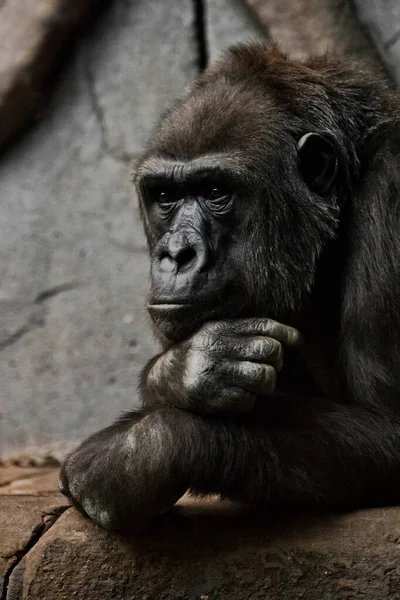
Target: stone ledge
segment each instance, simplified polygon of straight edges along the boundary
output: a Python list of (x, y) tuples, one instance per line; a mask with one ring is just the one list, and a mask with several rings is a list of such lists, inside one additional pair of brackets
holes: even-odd
[[(13, 568), (8, 585), (6, 600), (97, 600), (101, 598), (156, 600), (229, 600), (290, 600), (300, 598), (307, 600), (394, 600), (400, 596), (400, 508), (366, 510), (346, 515), (294, 518), (264, 518), (242, 514), (230, 504), (213, 500), (195, 500), (184, 497), (171, 514), (161, 520), (150, 530), (128, 540), (102, 530), (69, 507)], [(6, 512), (21, 510), (22, 496), (1, 496), (0, 513), (7, 522)], [(26, 498), (30, 503), (50, 502), (49, 498)], [(36, 512), (44, 510), (37, 505)]]
[(8, 598), (6, 593), (11, 573), (22, 557), (52, 525), (58, 517), (68, 506), (66, 501), (59, 493), (44, 497), (18, 496), (0, 496), (0, 596), (2, 600)]

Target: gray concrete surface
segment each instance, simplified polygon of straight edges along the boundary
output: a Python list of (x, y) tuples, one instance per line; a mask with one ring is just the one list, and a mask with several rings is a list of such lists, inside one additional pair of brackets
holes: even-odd
[[(0, 160), (1, 201), (0, 232), (0, 340), (0, 459), (22, 455), (39, 456), (47, 453), (60, 457), (86, 435), (104, 426), (137, 403), (136, 385), (140, 369), (156, 349), (142, 304), (147, 282), (148, 258), (129, 177), (130, 164), (141, 150), (156, 117), (198, 73), (198, 46), (196, 37), (194, 3), (183, 0), (117, 0), (77, 47), (71, 65), (64, 71), (45, 118)], [(264, 39), (259, 26), (241, 0), (205, 0), (205, 31), (211, 59), (228, 44), (251, 39)]]
[(135, 391), (138, 373), (155, 348), (142, 306), (148, 267), (147, 253), (129, 179), (129, 164), (141, 149), (156, 116), (197, 74), (197, 49), (195, 41), (192, 3), (185, 0), (162, 2), (155, 0), (117, 0), (78, 47), (70, 65), (63, 74), (45, 119), (0, 160), (1, 203), (0, 223), (0, 458), (23, 454), (62, 454), (83, 437), (103, 426), (137, 402)]
[(57, 64), (68, 40), (72, 39), (76, 30), (92, 17), (100, 6), (100, 0), (24, 0), (24, 2), (0, 2), (0, 149), (4, 146), (31, 121), (36, 117), (43, 103), (43, 96), (47, 87), (47, 78)]
[(400, 4), (399, 0), (354, 0), (360, 20), (365, 24), (381, 55), (388, 68), (398, 84), (400, 84)]
[(242, 0), (204, 0), (205, 31), (209, 58), (211, 60), (215, 59), (222, 50), (228, 46), (239, 42), (260, 41), (269, 41), (259, 22), (252, 12), (244, 4)]

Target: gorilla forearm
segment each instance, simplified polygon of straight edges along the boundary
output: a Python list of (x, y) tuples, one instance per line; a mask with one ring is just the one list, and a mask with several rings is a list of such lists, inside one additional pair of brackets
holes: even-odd
[(103, 526), (117, 528), (143, 525), (149, 517), (166, 512), (187, 489), (199, 493), (216, 493), (250, 506), (312, 509), (333, 508), (351, 508), (377, 504), (384, 498), (387, 503), (399, 493), (396, 473), (400, 448), (399, 422), (373, 414), (360, 407), (332, 404), (325, 401), (292, 400), (285, 398), (265, 400), (266, 405), (246, 416), (227, 418), (205, 417), (172, 408), (158, 410), (118, 423), (89, 439), (65, 462), (62, 475), (64, 492), (73, 498), (78, 507)]
[[(103, 527), (113, 529), (124, 529), (145, 525), (148, 519), (166, 511), (185, 493), (190, 483), (186, 473), (186, 462), (182, 460), (180, 438), (181, 432), (172, 430), (169, 423), (170, 410), (146, 414), (146, 412), (136, 413), (93, 435), (84, 442), (64, 460), (60, 476), (60, 489), (74, 504), (80, 510)], [(184, 414), (174, 410), (179, 415)]]

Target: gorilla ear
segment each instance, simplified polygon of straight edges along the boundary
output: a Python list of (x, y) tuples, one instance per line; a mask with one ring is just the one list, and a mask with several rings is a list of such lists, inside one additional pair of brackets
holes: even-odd
[(337, 171), (338, 163), (338, 159), (333, 137), (324, 134), (312, 133), (307, 133), (301, 137), (297, 145), (300, 172), (305, 182), (310, 190), (322, 196), (329, 193), (333, 185)]

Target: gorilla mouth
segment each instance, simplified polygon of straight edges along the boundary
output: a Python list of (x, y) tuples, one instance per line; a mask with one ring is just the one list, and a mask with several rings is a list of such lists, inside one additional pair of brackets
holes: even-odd
[(180, 318), (190, 318), (190, 314), (194, 316), (199, 315), (209, 315), (216, 311), (217, 306), (203, 303), (185, 302), (158, 302), (154, 303), (150, 303), (146, 306), (151, 317), (173, 318), (176, 314)]
[(204, 323), (224, 318), (225, 319), (237, 318), (241, 315), (246, 304), (246, 296), (236, 280), (234, 286), (225, 284), (224, 289), (214, 290), (210, 293), (203, 289), (202, 293), (177, 295), (173, 297), (163, 296), (153, 292), (148, 299), (147, 310), (153, 322), (162, 335), (172, 342), (181, 341), (198, 330)]
[(190, 306), (194, 306), (196, 305), (190, 302), (182, 302), (178, 303), (170, 302), (159, 302), (157, 303), (152, 303), (148, 305), (149, 309), (172, 310)]
[(187, 302), (175, 303), (159, 302), (161, 303), (152, 303), (147, 305), (147, 309), (152, 320), (160, 332), (169, 340), (174, 342), (179, 341), (187, 337), (201, 327), (204, 322), (218, 318), (218, 306), (207, 305), (204, 303), (191, 303)]

